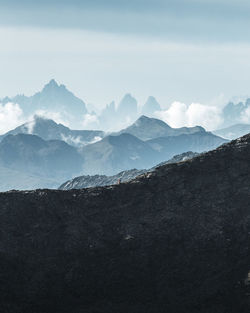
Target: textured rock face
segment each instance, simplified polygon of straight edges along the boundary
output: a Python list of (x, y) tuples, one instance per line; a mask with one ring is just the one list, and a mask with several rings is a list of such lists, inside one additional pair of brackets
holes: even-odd
[(59, 312), (88, 313), (164, 313), (203, 312), (209, 313), (250, 312), (243, 282), (247, 275), (250, 265), (250, 158), (250, 136), (246, 136), (238, 140), (190, 160), (180, 163), (165, 165), (146, 175), (142, 176), (131, 182), (109, 187), (66, 191), (39, 190), (31, 192), (9, 192), (0, 194), (0, 296), (1, 312), (22, 313), (55, 313)]

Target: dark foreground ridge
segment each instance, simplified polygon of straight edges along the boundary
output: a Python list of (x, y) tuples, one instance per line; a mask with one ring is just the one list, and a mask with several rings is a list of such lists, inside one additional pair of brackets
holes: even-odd
[(0, 194), (0, 310), (4, 313), (195, 313), (201, 312), (212, 313), (249, 312), (246, 279), (250, 266), (250, 134), (215, 150), (181, 163), (165, 165), (148, 174), (144, 174), (131, 182), (109, 187), (64, 191), (41, 190), (26, 192), (14, 191)]

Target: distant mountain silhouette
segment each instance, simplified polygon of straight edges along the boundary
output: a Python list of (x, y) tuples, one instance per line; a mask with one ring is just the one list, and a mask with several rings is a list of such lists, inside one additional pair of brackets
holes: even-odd
[(138, 117), (138, 107), (137, 100), (129, 94), (126, 94), (122, 99), (117, 107), (116, 106), (114, 101), (107, 105), (102, 111), (99, 117), (99, 120), (101, 128), (106, 130), (106, 129), (110, 131), (111, 130), (121, 129), (121, 127), (125, 127), (129, 124), (135, 121)]
[(152, 117), (156, 111), (161, 111), (161, 107), (160, 105), (157, 101), (153, 96), (150, 96), (147, 100), (145, 104), (143, 105), (142, 110), (142, 114), (147, 116)]
[[(108, 136), (102, 140), (94, 144), (82, 148), (81, 152), (85, 160), (84, 173), (90, 175), (100, 174), (113, 175), (121, 171), (136, 168), (140, 169), (149, 168), (163, 161), (170, 159), (175, 155), (183, 153), (188, 151), (199, 152), (207, 151), (213, 149), (226, 142), (226, 140), (206, 131), (201, 127), (173, 129), (163, 122), (159, 120), (145, 117), (141, 117), (136, 123), (117, 134)], [(146, 141), (139, 139), (143, 137), (143, 139), (154, 138)], [(167, 134), (175, 134), (170, 136)]]
[(73, 130), (61, 124), (59, 124), (50, 119), (45, 118), (40, 116), (35, 116), (33, 120), (22, 125), (13, 130), (10, 131), (4, 135), (0, 136), (0, 139), (10, 134), (15, 135), (20, 133), (37, 135), (38, 136), (45, 140), (62, 140), (72, 145), (76, 146), (80, 146), (95, 142), (103, 138), (105, 134), (101, 131), (89, 130)]
[[(21, 173), (32, 175), (31, 186), (37, 186), (52, 187), (54, 181), (58, 182), (57, 186), (62, 182), (82, 174), (87, 175), (114, 175), (120, 172), (136, 168), (140, 170), (150, 168), (161, 162), (168, 160), (174, 156), (188, 151), (201, 152), (213, 149), (226, 142), (226, 140), (206, 131), (201, 127), (173, 129), (161, 120), (142, 116), (132, 125), (119, 133), (102, 138), (106, 134), (98, 131), (75, 131), (68, 128), (51, 120), (36, 116), (33, 121), (24, 124), (4, 135), (0, 144), (0, 167), (19, 172), (18, 177), (24, 177)], [(34, 177), (39, 180), (34, 182)], [(22, 186), (22, 184), (18, 184), (14, 186)], [(49, 180), (46, 183), (45, 178)]]
[(132, 118), (137, 115), (138, 111), (137, 104), (137, 100), (129, 94), (126, 94), (123, 98), (119, 104), (117, 109), (117, 113), (118, 115), (123, 117), (124, 118), (128, 117), (132, 117)]
[(162, 137), (156, 138), (145, 142), (150, 146), (150, 147), (158, 152), (158, 158), (157, 163), (171, 158), (175, 155), (180, 154), (187, 151), (199, 152), (198, 153), (207, 151), (212, 150), (216, 148), (226, 142), (226, 140), (213, 134), (209, 132), (203, 132), (199, 132), (188, 134), (184, 134), (176, 136), (172, 136)]
[(81, 152), (84, 158), (84, 173), (93, 175), (94, 174), (101, 174), (112, 175), (121, 171), (133, 168), (138, 168), (138, 169), (150, 167), (155, 158), (156, 153), (148, 144), (134, 136), (130, 134), (122, 134), (118, 136), (107, 136), (102, 140), (94, 144), (86, 146), (82, 148)]
[(4, 191), (13, 190), (26, 190), (44, 188), (48, 188), (53, 189), (57, 188), (60, 183), (61, 183), (61, 178), (59, 181), (55, 178), (47, 178), (43, 176), (39, 175), (32, 174), (25, 171), (17, 170), (5, 167), (0, 166), (0, 178), (1, 176), (0, 185), (0, 192)]
[(18, 103), (23, 111), (25, 116), (29, 116), (39, 111), (50, 112), (58, 114), (63, 118), (74, 124), (78, 127), (82, 126), (83, 116), (87, 111), (85, 103), (71, 92), (67, 89), (65, 85), (59, 85), (53, 78), (49, 83), (45, 85), (43, 89), (39, 92), (30, 97), (23, 95), (18, 95), (12, 98), (5, 97), (2, 101), (4, 103), (11, 102)]
[(220, 129), (213, 131), (213, 133), (224, 138), (231, 140), (238, 138), (249, 133), (250, 133), (250, 125), (248, 124), (236, 124), (226, 128)]
[(137, 137), (142, 140), (148, 140), (160, 137), (171, 136), (177, 136), (183, 134), (190, 134), (198, 132), (205, 132), (205, 129), (199, 126), (193, 127), (172, 128), (167, 124), (161, 120), (154, 118), (150, 118), (146, 116), (141, 116), (135, 123), (117, 133), (117, 134), (128, 133), (133, 135)]
[(237, 103), (231, 102), (230, 102), (224, 107), (223, 112), (223, 116), (224, 122), (223, 124), (224, 128), (230, 127), (231, 126), (235, 124), (242, 124), (246, 115), (248, 109), (250, 114), (250, 99), (245, 99), (247, 100), (243, 102), (243, 101)]
[(25, 173), (31, 174), (35, 176), (61, 181), (67, 177), (71, 177), (82, 171), (82, 166), (83, 160), (75, 148), (62, 141), (54, 140), (46, 141), (35, 135), (20, 134), (16, 135), (7, 135), (0, 143), (0, 166)]

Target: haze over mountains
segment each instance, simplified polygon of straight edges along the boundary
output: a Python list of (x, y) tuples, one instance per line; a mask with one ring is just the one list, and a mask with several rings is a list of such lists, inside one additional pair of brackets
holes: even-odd
[[(231, 126), (235, 124), (245, 124), (250, 123), (250, 99), (238, 102), (220, 103), (218, 107), (211, 105), (192, 103), (188, 105), (177, 101), (173, 103), (163, 103), (161, 106), (154, 96), (150, 96), (139, 104), (136, 98), (132, 95), (128, 93), (119, 101), (116, 103), (112, 101), (100, 110), (98, 103), (90, 106), (87, 102), (80, 99), (67, 89), (65, 85), (59, 84), (53, 79), (43, 87), (41, 91), (36, 93), (32, 96), (19, 95), (12, 97), (5, 97), (0, 100), (0, 105), (2, 105), (3, 114), (6, 114), (11, 122), (11, 114), (13, 114), (12, 125), (15, 120), (18, 127), (22, 121), (32, 120), (34, 115), (44, 116), (55, 121), (68, 126), (72, 129), (91, 129), (106, 131), (119, 131), (124, 128), (126, 128), (134, 122), (142, 115), (162, 119), (168, 124), (173, 127), (181, 127), (186, 126), (190, 127), (199, 125), (211, 129), (220, 129)], [(5, 105), (11, 103), (16, 104), (20, 111), (9, 108), (5, 108)]]
[[(141, 170), (152, 168), (158, 163), (165, 162), (177, 155), (190, 151), (199, 153), (213, 149), (226, 142), (250, 131), (250, 127), (246, 124), (238, 124), (212, 133), (199, 126), (174, 128), (155, 116), (166, 113), (154, 97), (150, 96), (143, 106), (139, 106), (137, 100), (130, 94), (126, 94), (117, 106), (113, 101), (98, 114), (94, 112), (88, 112), (86, 103), (78, 98), (63, 85), (59, 85), (55, 80), (51, 80), (41, 91), (30, 97), (20, 95), (10, 98), (6, 97), (1, 100), (3, 106), (10, 102), (17, 103), (24, 115), (25, 122), (0, 136), (0, 175), (4, 178), (0, 184), (0, 190), (17, 189), (28, 189), (44, 187), (56, 188), (66, 181), (81, 175), (103, 175), (114, 176), (120, 172), (134, 169)], [(224, 107), (223, 114), (227, 119), (222, 123), (226, 124), (241, 120), (244, 115), (250, 108), (250, 99), (245, 102), (229, 103)], [(57, 119), (66, 121), (71, 125), (78, 125), (77, 130), (73, 130)], [(97, 128), (84, 129), (85, 121)], [(113, 132), (104, 131), (111, 128), (119, 130)], [(16, 182), (12, 179), (16, 175)]]
[(70, 144), (75, 146), (79, 146), (88, 144), (93, 143), (103, 138), (105, 134), (103, 131), (87, 130), (73, 130), (59, 123), (59, 124), (52, 120), (43, 117), (36, 114), (33, 119), (1, 136), (0, 135), (0, 140), (6, 136), (10, 134), (15, 135), (20, 133), (37, 135), (38, 136), (45, 140), (62, 140)]
[[(37, 188), (43, 187), (56, 188), (67, 180), (80, 175), (93, 175), (97, 174), (114, 175), (119, 172), (136, 168), (141, 169), (150, 168), (161, 162), (166, 161), (175, 155), (188, 151), (199, 152), (211, 150), (227, 141), (208, 132), (201, 127), (173, 129), (161, 120), (141, 116), (134, 124), (118, 133), (110, 134), (99, 131), (75, 131), (46, 118), (35, 116), (33, 120), (28, 122), (5, 134), (0, 137), (0, 162), (1, 170), (5, 178), (0, 185), (0, 191), (11, 185), (8, 181), (8, 171), (16, 171), (17, 179), (10, 189)], [(28, 177), (33, 177), (30, 187), (26, 184)]]

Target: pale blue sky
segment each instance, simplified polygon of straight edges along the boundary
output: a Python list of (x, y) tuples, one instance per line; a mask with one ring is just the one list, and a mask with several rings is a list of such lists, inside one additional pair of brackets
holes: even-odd
[(148, 95), (154, 95), (164, 106), (175, 100), (189, 103), (194, 101), (205, 103), (216, 101), (217, 97), (223, 93), (227, 99), (232, 96), (250, 94), (249, 74), (250, 70), (250, 2), (245, 0), (232, 1), (218, 0), (176, 0), (172, 1), (152, 0), (115, 1), (91, 0), (56, 1), (0, 0), (0, 96), (13, 95), (20, 92), (30, 94), (38, 90), (51, 78), (65, 84), (74, 92), (86, 101), (102, 106), (114, 99), (118, 100), (127, 92), (131, 92), (142, 104)]

